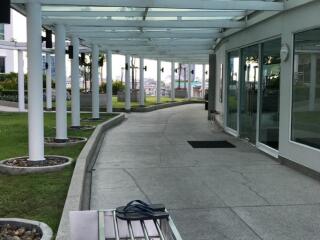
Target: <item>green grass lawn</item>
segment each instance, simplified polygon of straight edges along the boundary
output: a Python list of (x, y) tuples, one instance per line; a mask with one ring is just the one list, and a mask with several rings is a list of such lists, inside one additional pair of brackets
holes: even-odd
[[(74, 164), (61, 171), (55, 173), (37, 174), (33, 174), (18, 176), (12, 176), (0, 175), (0, 217), (14, 217), (31, 219), (41, 221), (47, 223), (53, 230), (55, 234), (58, 227), (74, 166)], [(0, 113), (0, 160), (12, 157), (27, 155), (28, 145), (27, 118), (27, 113)], [(50, 155), (63, 155), (76, 159), (85, 144), (78, 145), (64, 148), (59, 148), (45, 147), (45, 154)], [(55, 113), (45, 113), (45, 136), (55, 137)], [(92, 134), (93, 130), (80, 131), (74, 130), (68, 130), (69, 136), (79, 136), (88, 137)], [(115, 115), (100, 114), (103, 120), (112, 118)], [(97, 125), (103, 121), (96, 122), (85, 122), (84, 125)], [(91, 113), (86, 114), (81, 114), (81, 118), (91, 118)], [(70, 125), (71, 117), (69, 113), (68, 118), (68, 125)]]
[[(154, 96), (147, 96), (145, 102), (145, 106), (149, 106), (156, 105), (156, 97)], [(123, 108), (125, 107), (125, 103), (123, 102), (118, 102), (117, 100), (117, 96), (113, 96), (112, 100), (113, 102), (113, 107), (116, 108)], [(161, 97), (161, 103), (165, 103), (172, 102), (170, 97)], [(175, 102), (179, 102), (188, 101), (187, 99), (183, 98), (175, 98)], [(139, 103), (137, 102), (131, 102), (131, 107), (134, 108), (138, 107), (139, 105)]]
[[(117, 96), (113, 96), (112, 100), (113, 104), (113, 108), (124, 108), (125, 106), (125, 102), (118, 102), (117, 100)], [(146, 97), (145, 106), (149, 106), (156, 105), (156, 97), (154, 96), (148, 96)], [(170, 97), (161, 97), (161, 103), (165, 103), (172, 102)], [(175, 98), (175, 102), (181, 102), (188, 101), (188, 99), (184, 98)], [(134, 108), (138, 107), (140, 103), (136, 102), (131, 102), (131, 107)], [(67, 101), (67, 107), (70, 111), (71, 107), (71, 101)], [(54, 108), (55, 106), (55, 102), (53, 102), (52, 104)], [(193, 100), (195, 100), (194, 98)]]

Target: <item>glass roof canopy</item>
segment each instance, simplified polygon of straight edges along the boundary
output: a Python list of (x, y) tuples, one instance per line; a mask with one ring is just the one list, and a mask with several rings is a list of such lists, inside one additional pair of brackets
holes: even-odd
[[(90, 1), (80, 0), (39, 0), (42, 4), (42, 15), (44, 27), (54, 30), (54, 25), (59, 23), (66, 24), (68, 38), (75, 35), (81, 39), (81, 43), (89, 47), (93, 44), (98, 44), (101, 50), (111, 50), (117, 53), (162, 60), (195, 63), (208, 63), (208, 54), (214, 49), (217, 40), (223, 37), (223, 33), (231, 29), (240, 30), (246, 26), (248, 16), (257, 11), (280, 11), (284, 9), (283, 3), (270, 0), (200, 0), (196, 1), (176, 0), (147, 1), (141, 0), (94, 0)], [(12, 0), (12, 4), (23, 4), (30, 0)]]

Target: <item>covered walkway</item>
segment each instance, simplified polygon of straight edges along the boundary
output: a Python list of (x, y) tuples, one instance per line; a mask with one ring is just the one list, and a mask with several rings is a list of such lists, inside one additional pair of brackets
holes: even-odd
[[(123, 204), (133, 199), (141, 199), (147, 201), (164, 203), (172, 216), (184, 240), (243, 239), (284, 240), (319, 239), (320, 233), (320, 185), (318, 181), (314, 180), (278, 163), (247, 143), (227, 135), (206, 121), (206, 113), (203, 109), (203, 105), (189, 105), (142, 114), (130, 114), (127, 121), (107, 133), (95, 166), (91, 203), (91, 209), (112, 208)], [(187, 140), (227, 140), (237, 146), (232, 149), (194, 149), (188, 144)]]

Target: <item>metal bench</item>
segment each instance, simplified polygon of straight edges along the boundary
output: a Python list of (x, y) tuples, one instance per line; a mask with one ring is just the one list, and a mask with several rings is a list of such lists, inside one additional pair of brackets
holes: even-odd
[(70, 212), (70, 220), (71, 240), (143, 240), (182, 240), (180, 235), (171, 218), (163, 220), (131, 221), (125, 221), (117, 218), (116, 215), (115, 210), (93, 210), (91, 211), (74, 211)]

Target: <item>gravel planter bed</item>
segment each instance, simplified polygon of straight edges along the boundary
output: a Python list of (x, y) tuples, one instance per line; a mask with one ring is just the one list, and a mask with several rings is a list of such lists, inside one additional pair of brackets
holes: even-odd
[(11, 159), (5, 162), (5, 164), (9, 166), (20, 167), (36, 167), (51, 166), (60, 165), (65, 163), (69, 161), (67, 160), (69, 159), (56, 156), (47, 156), (45, 160), (41, 161), (28, 161), (28, 159), (27, 157), (23, 157), (15, 159)]
[(69, 127), (69, 129), (74, 130), (81, 130), (79, 131), (83, 130), (85, 131), (86, 130), (91, 130), (95, 129), (95, 126), (89, 125), (84, 125), (80, 126), (73, 126)]
[(52, 172), (61, 170), (72, 163), (72, 159), (68, 157), (51, 155), (49, 156), (45, 156), (45, 160), (41, 161), (28, 161), (28, 157), (26, 156), (22, 157), (12, 158), (0, 161), (0, 173), (12, 175), (15, 175), (31, 173), (39, 173)]
[(0, 217), (0, 239), (3, 240), (50, 240), (52, 237), (52, 231), (49, 226), (45, 224), (40, 222), (23, 219), (8, 218), (2, 219)]
[(105, 121), (108, 119), (101, 117), (99, 118), (84, 118), (80, 120), (83, 122), (92, 122)]
[(87, 140), (87, 138), (81, 137), (68, 137), (68, 139), (64, 140), (57, 140), (53, 137), (45, 137), (44, 141), (46, 146), (55, 147), (61, 147), (73, 145), (86, 142)]

